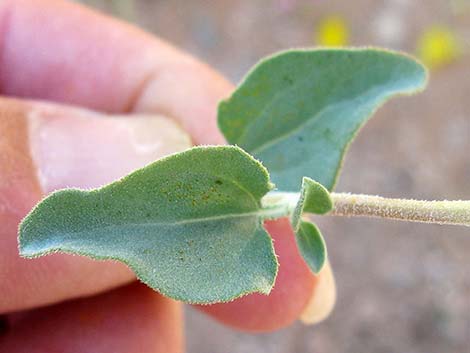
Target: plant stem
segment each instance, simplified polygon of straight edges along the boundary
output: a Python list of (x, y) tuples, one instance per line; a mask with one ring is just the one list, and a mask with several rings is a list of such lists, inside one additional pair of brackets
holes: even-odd
[(289, 216), (293, 213), (301, 193), (287, 192), (269, 192), (262, 200), (262, 205), (263, 209), (267, 216), (265, 217), (268, 219), (274, 219), (276, 218)]
[[(428, 201), (388, 198), (378, 196), (344, 193), (330, 193), (334, 203), (334, 208), (328, 215), (343, 216), (357, 216), (374, 217), (406, 221), (440, 224), (448, 224), (470, 226), (470, 201)], [(263, 198), (263, 207), (269, 218), (274, 218), (291, 215), (300, 196), (300, 193), (282, 192), (271, 192)]]
[(384, 218), (407, 221), (441, 224), (448, 224), (470, 226), (470, 201), (424, 201), (400, 199), (391, 199), (378, 196), (362, 195), (357, 195), (346, 193), (332, 193), (331, 196), (334, 201), (334, 209), (328, 214), (343, 216), (363, 216)]

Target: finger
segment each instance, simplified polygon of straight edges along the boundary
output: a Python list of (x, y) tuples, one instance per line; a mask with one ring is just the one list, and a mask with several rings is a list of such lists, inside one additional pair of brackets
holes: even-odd
[(0, 338), (0, 348), (1, 352), (20, 353), (48, 353), (52, 352), (71, 353), (79, 353), (83, 352), (94, 353), (126, 353), (131, 352), (154, 353), (182, 353), (184, 349), (182, 326), (182, 313), (180, 304), (155, 293), (142, 284), (137, 283), (94, 297), (68, 302), (53, 306), (35, 310), (25, 314), (13, 315), (9, 318), (10, 324), (5, 333)]
[(306, 307), (314, 290), (317, 280), (312, 274), (299, 255), (292, 230), (287, 219), (283, 219), (276, 221), (268, 221), (265, 225), (273, 239), (280, 266), (275, 285), (270, 295), (252, 294), (229, 303), (197, 307), (203, 311), (211, 315), (223, 323), (238, 329), (254, 332), (263, 332), (275, 330), (290, 324), (298, 318)]
[(113, 118), (87, 111), (42, 103), (0, 99), (0, 164), (2, 168), (0, 174), (0, 241), (0, 312), (29, 308), (80, 296), (89, 295), (126, 283), (134, 279), (132, 272), (123, 265), (115, 262), (98, 262), (84, 257), (56, 254), (36, 259), (23, 259), (19, 257), (16, 236), (18, 223), (46, 191), (69, 186), (87, 188), (105, 184), (127, 173), (164, 155), (185, 149), (190, 145), (189, 137), (170, 120), (158, 116), (146, 117), (136, 116), (132, 119)]
[(334, 307), (336, 300), (336, 287), (334, 278), (330, 263), (327, 261), (324, 267), (319, 274), (318, 277), (317, 283), (307, 304), (301, 314), (300, 318), (303, 323), (308, 325), (312, 325), (320, 322), (327, 318), (331, 313)]
[(0, 94), (28, 98), (36, 98), (74, 104), (106, 112), (158, 112), (178, 120), (197, 143), (222, 143), (223, 139), (218, 130), (215, 117), (215, 108), (218, 101), (228, 95), (232, 89), (229, 83), (206, 66), (174, 48), (168, 44), (124, 23), (97, 13), (75, 3), (56, 0), (5, 0), (0, 3), (0, 51), (2, 55), (0, 62)]

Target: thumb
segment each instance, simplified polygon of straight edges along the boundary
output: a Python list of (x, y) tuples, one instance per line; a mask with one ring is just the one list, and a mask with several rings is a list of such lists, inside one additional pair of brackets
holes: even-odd
[(0, 220), (3, 224), (0, 233), (0, 313), (43, 305), (71, 298), (97, 293), (130, 281), (135, 277), (124, 265), (113, 262), (102, 263), (83, 257), (74, 257), (62, 254), (54, 254), (46, 257), (30, 260), (20, 258), (17, 249), (17, 224), (44, 194), (59, 188), (72, 187), (91, 188), (105, 184), (165, 155), (186, 149), (192, 144), (188, 135), (172, 120), (157, 115), (109, 116), (81, 109), (46, 103), (0, 98), (0, 166)]
[(111, 182), (161, 157), (189, 148), (192, 144), (189, 136), (174, 121), (161, 115), (149, 114), (118, 115), (110, 116), (83, 109), (40, 103), (36, 103), (28, 115), (30, 146), (33, 160), (37, 168), (39, 181), (45, 193), (65, 187), (95, 188)]

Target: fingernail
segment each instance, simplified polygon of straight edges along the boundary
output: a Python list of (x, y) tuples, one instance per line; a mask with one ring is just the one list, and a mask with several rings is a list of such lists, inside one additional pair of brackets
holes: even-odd
[(42, 104), (31, 110), (28, 117), (31, 154), (38, 171), (38, 178), (44, 192), (49, 192), (66, 187), (93, 188), (107, 184), (149, 163), (166, 155), (184, 150), (191, 146), (190, 136), (169, 118), (154, 115), (110, 116), (80, 109)]
[(318, 323), (327, 318), (333, 310), (336, 300), (336, 286), (332, 270), (329, 262), (327, 262), (318, 276), (318, 281), (313, 290), (312, 295), (306, 307), (300, 316), (300, 320), (305, 324), (310, 325)]

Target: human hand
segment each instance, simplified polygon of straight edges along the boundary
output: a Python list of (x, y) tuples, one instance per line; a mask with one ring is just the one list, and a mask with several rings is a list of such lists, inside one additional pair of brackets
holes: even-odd
[[(88, 258), (57, 254), (33, 260), (18, 257), (16, 234), (19, 221), (47, 192), (64, 187), (94, 187), (113, 180), (163, 155), (187, 147), (188, 141), (178, 126), (187, 131), (195, 144), (219, 144), (224, 142), (216, 124), (216, 103), (231, 93), (233, 87), (217, 73), (166, 43), (128, 25), (91, 11), (75, 4), (57, 0), (4, 0), (0, 5), (0, 95), (0, 160), (0, 309), (8, 324), (0, 338), (0, 351), (13, 352), (178, 352), (183, 350), (181, 305), (134, 281), (133, 273), (120, 263), (94, 261)], [(318, 277), (312, 276), (298, 254), (293, 235), (287, 221), (267, 222), (266, 227), (274, 239), (281, 266), (276, 283), (270, 296), (250, 295), (231, 303), (197, 307), (226, 324), (248, 331), (270, 331), (287, 325), (297, 319), (310, 303), (310, 319), (315, 320), (326, 315), (334, 301), (334, 288), (328, 268)], [(176, 120), (175, 125), (161, 115)]]

